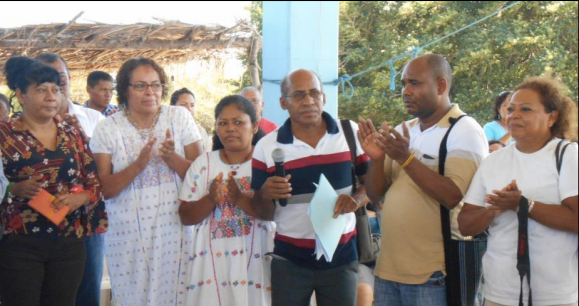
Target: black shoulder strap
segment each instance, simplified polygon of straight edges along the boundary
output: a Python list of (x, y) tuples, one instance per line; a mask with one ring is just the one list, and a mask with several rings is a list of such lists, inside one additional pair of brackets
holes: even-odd
[(518, 216), (519, 226), (518, 231), (519, 237), (518, 241), (517, 264), (517, 270), (519, 271), (521, 287), (520, 292), (519, 306), (524, 306), (523, 299), (523, 282), (526, 275), (529, 288), (528, 306), (532, 306), (533, 304), (532, 300), (531, 277), (531, 271), (528, 236), (529, 204), (528, 199), (521, 195), (519, 206)]
[(346, 140), (350, 150), (352, 164), (351, 162), (352, 179), (353, 185), (352, 194), (355, 194), (357, 190), (357, 184), (355, 167), (357, 156), (356, 143), (354, 134), (351, 125), (350, 120), (345, 119), (340, 121)]
[[(454, 256), (450, 253), (452, 252), (451, 243), (452, 237), (451, 230), (450, 211), (444, 205), (439, 205), (440, 207), (441, 224), (443, 237), (443, 241), (445, 254), (445, 265), (448, 269), (454, 266)], [(449, 118), (450, 127), (447, 131), (441, 142), (439, 150), (439, 174), (444, 176), (445, 172), (445, 164), (448, 151), (447, 148), (447, 142), (451, 131), (457, 122), (461, 119), (468, 115), (462, 115), (457, 118)], [(453, 287), (449, 284), (447, 284), (447, 298), (450, 300), (452, 289)]]
[(556, 156), (556, 165), (558, 173), (560, 174), (561, 168), (562, 168), (563, 158), (565, 152), (567, 148), (571, 143), (569, 142), (563, 146), (563, 148), (561, 151), (561, 147), (565, 141), (567, 140), (563, 139), (558, 143), (555, 154)]
[(444, 172), (447, 153), (447, 142), (451, 131), (457, 122), (468, 115), (464, 114), (466, 115), (462, 115), (457, 118), (449, 118), (449, 120), (450, 126), (441, 142), (439, 150), (439, 174), (443, 175), (444, 177)]

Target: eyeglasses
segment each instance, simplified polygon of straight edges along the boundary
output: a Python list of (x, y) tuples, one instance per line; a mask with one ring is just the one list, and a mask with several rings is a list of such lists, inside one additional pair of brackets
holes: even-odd
[(150, 84), (142, 82), (140, 82), (133, 84), (129, 83), (129, 86), (132, 86), (134, 90), (140, 92), (147, 91), (145, 90), (150, 86), (153, 91), (157, 92), (161, 91), (164, 87), (164, 85), (160, 83), (154, 83)]
[(285, 95), (284, 97), (293, 99), (298, 101), (302, 101), (303, 100), (309, 95), (312, 99), (317, 100), (319, 100), (323, 94), (323, 92), (322, 91), (314, 90), (310, 90), (309, 93), (308, 93), (304, 91), (297, 91), (289, 95)]

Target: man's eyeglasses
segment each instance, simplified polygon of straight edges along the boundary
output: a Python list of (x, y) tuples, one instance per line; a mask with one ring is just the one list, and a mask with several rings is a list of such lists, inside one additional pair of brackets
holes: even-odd
[(284, 97), (286, 98), (290, 98), (297, 101), (301, 101), (305, 99), (308, 95), (315, 100), (319, 100), (323, 94), (323, 92), (322, 91), (314, 90), (310, 90), (309, 93), (308, 93), (304, 91), (296, 91), (289, 95), (285, 95)]
[(133, 84), (129, 83), (129, 86), (132, 86), (134, 90), (141, 92), (145, 91), (148, 87), (151, 87), (152, 90), (156, 92), (162, 91), (162, 90), (164, 87), (164, 85), (160, 83), (154, 83), (150, 84), (142, 82), (138, 82)]

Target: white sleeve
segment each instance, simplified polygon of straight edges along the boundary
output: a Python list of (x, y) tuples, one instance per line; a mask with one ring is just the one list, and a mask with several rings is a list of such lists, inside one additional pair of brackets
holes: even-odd
[(200, 141), (201, 137), (198, 129), (193, 118), (189, 112), (183, 107), (171, 106), (172, 109), (171, 112), (174, 112), (175, 117), (173, 122), (175, 122), (174, 128), (179, 130), (181, 137), (181, 141), (184, 146)]
[(485, 205), (486, 188), (483, 176), (483, 172), (485, 167), (485, 161), (477, 170), (473, 178), (470, 185), (465, 197), (464, 196), (463, 202), (474, 205), (484, 207)]
[(97, 124), (95, 128), (89, 144), (91, 150), (93, 154), (102, 153), (112, 155), (114, 150), (113, 145), (113, 141), (111, 133), (113, 131), (115, 131), (115, 128), (108, 128), (112, 126), (116, 126), (112, 117), (105, 120), (102, 120)]
[(456, 123), (456, 125), (450, 133), (447, 145), (448, 153), (447, 158), (454, 157), (465, 158), (476, 162), (477, 165), (480, 165), (484, 159), (488, 156), (489, 152), (488, 142), (483, 130), (478, 123), (471, 117), (465, 117)]
[(559, 178), (559, 192), (562, 200), (578, 195), (578, 147), (577, 143), (571, 143), (567, 148), (565, 152), (563, 157), (563, 161)]
[(198, 157), (191, 165), (187, 172), (180, 190), (179, 200), (185, 202), (198, 201), (202, 198), (207, 194), (208, 168), (208, 164), (209, 154), (207, 153)]
[(3, 195), (5, 194), (7, 186), (8, 186), (9, 182), (4, 173), (4, 163), (3, 158), (0, 157), (0, 194)]

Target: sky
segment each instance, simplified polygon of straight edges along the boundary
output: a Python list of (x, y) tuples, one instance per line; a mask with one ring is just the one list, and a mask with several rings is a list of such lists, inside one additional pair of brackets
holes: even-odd
[(250, 5), (252, 1), (188, 1), (184, 2), (174, 1), (155, 1), (149, 2), (141, 1), (137, 2), (123, 1), (76, 1), (72, 2), (58, 1), (32, 1), (28, 2), (12, 1), (2, 1), (0, 5), (0, 28), (11, 28), (34, 24), (67, 23), (83, 10), (84, 14), (75, 22), (80, 23), (88, 23), (97, 22), (111, 24), (131, 24), (139, 22), (146, 23), (160, 23), (155, 18), (166, 20), (176, 20), (191, 24), (217, 24), (225, 26), (231, 26), (241, 19), (249, 20), (249, 13), (245, 8)]

